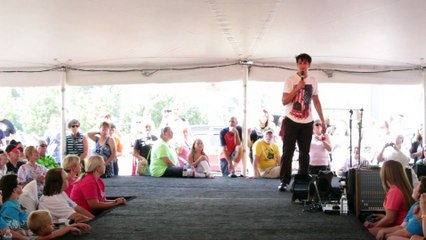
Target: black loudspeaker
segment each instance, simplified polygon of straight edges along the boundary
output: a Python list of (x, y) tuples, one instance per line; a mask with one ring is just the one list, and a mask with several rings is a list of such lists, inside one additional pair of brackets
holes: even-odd
[(308, 175), (295, 174), (293, 181), (290, 185), (291, 185), (291, 190), (293, 193), (292, 200), (293, 202), (297, 200), (301, 201), (306, 200), (308, 199), (309, 191), (309, 186), (311, 179), (312, 178)]
[[(377, 168), (363, 169), (350, 169), (348, 173), (347, 182), (348, 203), (350, 211), (354, 212), (358, 218), (361, 212), (384, 212), (383, 204), (384, 200), (386, 194), (382, 186), (380, 175), (380, 169), (378, 166)], [(406, 168), (407, 177), (412, 185), (412, 180), (411, 169)]]

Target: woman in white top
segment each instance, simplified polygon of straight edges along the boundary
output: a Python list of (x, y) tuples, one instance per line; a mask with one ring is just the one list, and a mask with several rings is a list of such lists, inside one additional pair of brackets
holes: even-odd
[(330, 160), (330, 153), (332, 149), (332, 145), (329, 136), (326, 134), (322, 134), (322, 121), (318, 119), (314, 121), (313, 131), (313, 135), (310, 147), (310, 154), (309, 152), (310, 157), (309, 166), (309, 174), (318, 174), (320, 170), (324, 171), (329, 170)]
[(40, 199), (39, 204), (39, 209), (44, 209), (49, 210), (52, 217), (53, 223), (62, 223), (66, 221), (72, 220), (75, 222), (86, 222), (93, 219), (94, 215), (89, 212), (72, 201), (64, 191), (68, 187), (68, 183), (67, 176), (65, 172), (62, 168), (54, 168), (47, 171), (45, 185), (43, 190), (43, 194)]

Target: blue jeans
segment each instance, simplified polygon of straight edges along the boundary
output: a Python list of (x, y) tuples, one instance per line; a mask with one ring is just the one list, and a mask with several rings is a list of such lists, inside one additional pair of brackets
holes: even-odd
[(220, 158), (220, 164), (222, 175), (222, 176), (226, 176), (230, 174), (229, 173), (228, 163), (226, 159), (222, 158), (221, 160)]

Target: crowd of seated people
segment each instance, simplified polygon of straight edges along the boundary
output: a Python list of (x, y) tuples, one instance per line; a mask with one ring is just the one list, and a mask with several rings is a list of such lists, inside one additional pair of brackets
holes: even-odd
[(103, 145), (110, 140), (112, 141), (110, 152), (115, 148), (115, 142), (109, 136), (110, 123), (104, 121), (101, 125), (100, 131), (90, 134), (91, 139), (96, 140), (99, 147), (87, 159), (83, 160), (78, 156), (85, 157), (87, 141), (78, 131), (79, 124), (78, 120), (71, 120), (70, 129), (77, 129), (69, 137), (68, 149), (75, 150), (75, 154), (67, 155), (62, 162), (62, 168), (57, 165), (55, 159), (46, 152), (46, 141), (42, 139), (38, 140), (39, 146), (25, 146), (21, 143), (13, 140), (4, 149), (0, 149), (0, 189), (2, 198), (0, 212), (0, 231), (2, 235), (10, 231), (15, 239), (27, 239), (31, 237), (39, 239), (51, 239), (67, 233), (80, 234), (91, 231), (91, 227), (87, 224), (99, 214), (106, 210), (119, 205), (126, 204), (126, 198), (106, 199), (105, 186), (100, 176), (105, 176), (107, 161), (111, 162), (109, 156), (105, 156), (107, 151)]

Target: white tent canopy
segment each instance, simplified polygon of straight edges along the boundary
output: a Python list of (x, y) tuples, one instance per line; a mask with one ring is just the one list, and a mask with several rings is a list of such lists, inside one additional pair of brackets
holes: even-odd
[[(278, 68), (263, 68), (258, 66), (276, 66), (294, 68), (294, 55), (305, 51), (313, 57), (313, 68), (324, 70), (318, 72), (324, 81), (336, 82), (411, 83), (421, 83), (425, 80), (422, 74), (426, 52), (426, 35), (423, 25), (426, 20), (426, 2), (422, 0), (371, 0), (351, 1), (329, 0), (325, 1), (245, 0), (125, 0), (121, 1), (107, 0), (78, 0), (10, 1), (2, 0), (0, 11), (0, 71), (0, 82), (1, 86), (20, 85), (60, 85), (61, 73), (65, 69), (67, 84), (79, 85), (98, 84), (197, 81), (225, 81), (245, 78), (243, 68), (237, 64), (242, 60), (250, 60), (254, 62), (249, 78), (270, 81), (282, 81), (289, 72)], [(365, 71), (369, 72), (395, 70), (399, 71), (379, 74), (351, 74), (332, 70)], [(28, 71), (49, 69), (53, 71), (38, 73), (11, 73), (3, 71)], [(139, 70), (134, 72), (80, 71), (93, 69), (114, 70)], [(196, 68), (202, 66), (209, 68), (174, 71), (178, 68)], [(215, 65), (223, 66), (218, 68), (210, 68)]]

